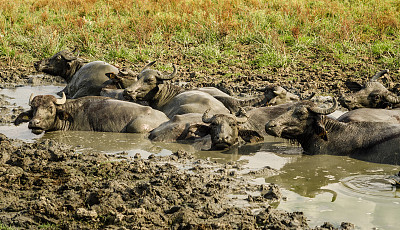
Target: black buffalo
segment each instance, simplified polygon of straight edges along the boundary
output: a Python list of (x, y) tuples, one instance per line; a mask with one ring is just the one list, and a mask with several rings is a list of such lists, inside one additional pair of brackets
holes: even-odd
[(162, 112), (155, 110), (148, 106), (144, 106), (129, 102), (123, 101), (97, 96), (91, 96), (67, 100), (65, 95), (60, 100), (51, 95), (40, 95), (33, 97), (33, 94), (29, 101), (31, 108), (30, 110), (22, 113), (18, 116), (14, 122), (15, 126), (23, 122), (29, 122), (28, 126), (34, 134), (39, 134), (45, 131), (67, 130), (86, 131), (118, 132), (147, 133), (169, 119)]
[(207, 132), (211, 135), (212, 146), (211, 144), (211, 149), (226, 149), (238, 144), (243, 141), (251, 143), (263, 141), (266, 134), (264, 126), (268, 121), (286, 112), (288, 107), (293, 105), (293, 102), (280, 105), (254, 108), (247, 111), (243, 109), (234, 115), (232, 114), (210, 114), (208, 109), (203, 115), (202, 119), (205, 125), (197, 124), (192, 127), (193, 130), (201, 130), (200, 134)]
[(358, 122), (344, 123), (330, 118), (325, 115), (334, 111), (337, 106), (336, 99), (334, 104), (331, 108), (325, 109), (318, 108), (312, 102), (302, 102), (292, 107), (285, 113), (269, 122), (265, 125), (265, 129), (268, 134), (292, 140), (298, 141), (301, 145), (306, 154), (321, 154), (346, 155), (358, 159), (373, 162), (400, 165), (400, 124), (394, 124), (375, 122)]
[(64, 78), (68, 85), (61, 91), (66, 94), (67, 98), (77, 98), (85, 96), (98, 96), (103, 88), (113, 83), (105, 74), (113, 74), (117, 75), (119, 72), (118, 68), (103, 61), (95, 61), (87, 63), (82, 59), (78, 58), (75, 54), (67, 50), (63, 50), (49, 58), (35, 63), (36, 70)]
[(340, 104), (344, 107), (350, 110), (361, 108), (386, 108), (397, 107), (400, 102), (400, 98), (395, 93), (391, 92), (380, 83), (377, 80), (388, 72), (388, 70), (382, 70), (372, 77), (370, 81), (366, 82), (364, 86), (361, 85), (355, 82), (346, 82), (346, 85), (354, 92), (347, 95), (342, 95), (339, 99)]
[(171, 74), (164, 74), (159, 71), (154, 70), (149, 68), (156, 62), (151, 62), (143, 68), (138, 77), (138, 80), (124, 90), (124, 96), (134, 101), (147, 101), (151, 107), (163, 111), (168, 117), (172, 118), (174, 115), (190, 113), (199, 113), (203, 114), (205, 110), (209, 109), (214, 113), (228, 113), (232, 110), (237, 109), (237, 105), (244, 106), (260, 102), (261, 98), (257, 98), (246, 100), (239, 100), (223, 94), (214, 90), (186, 90), (175, 85), (165, 83), (165, 81), (173, 79), (177, 73), (176, 66)]

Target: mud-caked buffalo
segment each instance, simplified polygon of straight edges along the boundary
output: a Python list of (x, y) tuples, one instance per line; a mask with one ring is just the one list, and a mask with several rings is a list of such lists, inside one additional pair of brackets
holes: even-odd
[(120, 72), (118, 68), (103, 61), (94, 61), (88, 63), (78, 57), (74, 53), (67, 50), (63, 50), (55, 54), (51, 57), (35, 63), (36, 70), (64, 78), (68, 85), (61, 91), (66, 94), (67, 98), (77, 98), (85, 96), (98, 96), (103, 88), (113, 83), (114, 82), (105, 75), (111, 73), (116, 75)]
[(346, 85), (354, 92), (347, 95), (342, 95), (339, 99), (340, 104), (344, 107), (350, 110), (361, 108), (378, 108), (399, 107), (400, 99), (397, 95), (390, 91), (386, 88), (379, 82), (377, 80), (388, 72), (388, 70), (382, 70), (374, 76), (363, 86), (355, 82), (347, 82)]
[(67, 100), (64, 94), (61, 100), (52, 95), (40, 95), (33, 97), (33, 94), (29, 101), (31, 109), (20, 114), (14, 122), (15, 126), (25, 122), (29, 122), (28, 126), (34, 134), (39, 134), (45, 131), (67, 130), (86, 131), (119, 132), (142, 133), (146, 133), (168, 120), (165, 114), (160, 111), (155, 110), (148, 106), (143, 106), (131, 102), (116, 100), (104, 97), (96, 96), (91, 96)]
[(268, 122), (265, 126), (266, 132), (271, 135), (297, 141), (302, 147), (305, 153), (312, 154), (346, 155), (358, 159), (373, 162), (400, 165), (400, 125), (387, 123), (373, 122), (356, 122), (344, 123), (328, 117), (326, 115), (332, 112), (338, 107), (335, 99), (334, 104), (331, 108), (321, 109), (311, 102), (302, 102), (290, 108), (287, 112)]
[(350, 122), (380, 122), (387, 123), (400, 124), (400, 109), (387, 109), (367, 108), (359, 108), (361, 109), (352, 110), (348, 112), (345, 113), (337, 118), (338, 121), (349, 123)]
[(289, 106), (293, 105), (293, 103), (288, 103), (275, 106), (253, 108), (248, 111), (241, 109), (235, 115), (231, 114), (211, 114), (208, 109), (203, 115), (202, 119), (205, 125), (198, 124), (191, 128), (197, 130), (202, 130), (203, 134), (205, 129), (211, 136), (212, 146), (211, 144), (211, 149), (225, 149), (238, 144), (243, 141), (251, 143), (263, 141), (266, 134), (264, 127), (268, 121), (286, 112)]
[[(236, 108), (236, 104), (243, 106), (250, 105), (255, 102), (260, 102), (259, 98), (244, 100), (238, 100), (234, 103), (229, 100), (236, 100), (228, 96), (219, 94), (215, 96), (211, 91), (191, 90), (186, 90), (176, 85), (165, 83), (165, 81), (173, 79), (177, 73), (176, 66), (171, 74), (164, 74), (159, 71), (154, 70), (149, 68), (156, 62), (151, 62), (143, 68), (143, 70), (139, 73), (138, 80), (130, 86), (124, 90), (124, 96), (134, 101), (147, 101), (151, 107), (163, 111), (167, 116), (171, 118), (175, 115), (179, 114), (194, 113), (199, 113), (203, 114), (205, 110), (209, 109), (214, 113), (228, 113)], [(225, 102), (227, 106), (224, 105)]]

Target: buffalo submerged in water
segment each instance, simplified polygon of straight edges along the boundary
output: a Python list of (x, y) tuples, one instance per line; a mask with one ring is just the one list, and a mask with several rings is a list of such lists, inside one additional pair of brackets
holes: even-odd
[(162, 123), (168, 120), (165, 114), (148, 106), (143, 106), (135, 103), (123, 101), (97, 96), (91, 96), (67, 100), (64, 94), (62, 99), (58, 99), (52, 95), (40, 95), (33, 97), (32, 94), (29, 103), (31, 109), (20, 114), (14, 122), (15, 126), (25, 122), (29, 122), (28, 126), (34, 134), (39, 134), (45, 131), (67, 130), (84, 131), (119, 132), (142, 133), (146, 133), (157, 127)]
[(270, 121), (265, 125), (265, 129), (268, 134), (275, 136), (298, 141), (301, 145), (305, 153), (312, 154), (346, 155), (358, 159), (378, 163), (400, 165), (400, 125), (380, 122), (356, 122), (344, 123), (326, 116), (325, 115), (332, 113), (337, 107), (337, 103), (334, 99), (334, 104), (331, 108), (323, 109), (316, 106), (312, 102), (308, 101), (301, 102), (288, 109), (287, 112)]

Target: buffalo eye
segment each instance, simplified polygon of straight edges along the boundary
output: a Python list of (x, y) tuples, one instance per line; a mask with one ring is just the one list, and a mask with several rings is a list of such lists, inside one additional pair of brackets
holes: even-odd
[(307, 111), (302, 109), (298, 110), (297, 110), (295, 114), (297, 118), (298, 117), (300, 119), (305, 119), (307, 116)]
[(155, 78), (154, 77), (150, 77), (146, 79), (145, 80), (146, 83), (150, 83), (155, 81)]

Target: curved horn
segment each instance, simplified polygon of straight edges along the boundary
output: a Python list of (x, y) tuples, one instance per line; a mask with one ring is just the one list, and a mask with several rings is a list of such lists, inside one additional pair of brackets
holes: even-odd
[(320, 108), (316, 106), (309, 108), (309, 110), (315, 113), (322, 114), (322, 115), (326, 115), (332, 113), (337, 109), (338, 105), (336, 98), (333, 97), (333, 104), (331, 108)]
[(140, 71), (143, 72), (143, 71), (148, 69), (152, 66), (153, 66), (156, 61), (153, 61), (149, 63)]
[(316, 95), (315, 92), (312, 92), (311, 95), (308, 96), (302, 99), (303, 100), (310, 100)]
[(386, 96), (385, 94), (385, 99), (389, 102), (395, 104), (396, 104), (400, 103), (400, 97), (396, 96), (398, 97), (388, 94)]
[(158, 79), (163, 80), (169, 80), (173, 78), (174, 78), (177, 73), (177, 69), (175, 65), (173, 65), (174, 70), (173, 71), (172, 73), (168, 75), (164, 75), (162, 74), (161, 76), (157, 76)]
[(377, 81), (377, 79), (378, 79), (390, 71), (388, 69), (384, 69), (386, 70), (383, 70), (377, 73), (372, 77), (370, 81)]
[(31, 105), (31, 103), (34, 97), (34, 96), (33, 92), (30, 96), (29, 101), (28, 105), (29, 104), (30, 107)]
[(202, 117), (202, 121), (205, 123), (211, 123), (212, 121), (213, 116), (210, 116), (209, 113), (210, 109), (207, 109), (204, 113)]
[(64, 104), (66, 101), (66, 96), (64, 92), (62, 92), (62, 98), (60, 99), (56, 99), (55, 104), (60, 105)]

